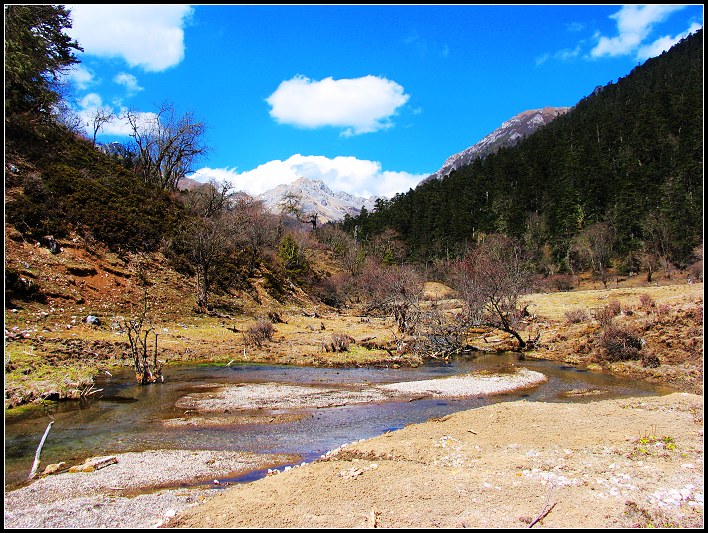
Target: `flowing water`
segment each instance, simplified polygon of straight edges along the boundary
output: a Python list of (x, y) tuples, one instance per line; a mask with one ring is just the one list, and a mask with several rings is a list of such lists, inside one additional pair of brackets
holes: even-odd
[[(81, 463), (86, 457), (152, 449), (199, 449), (298, 454), (308, 462), (328, 451), (355, 440), (367, 438), (454, 412), (510, 400), (525, 399), (531, 401), (572, 402), (621, 397), (666, 394), (672, 390), (638, 381), (566, 366), (556, 362), (528, 360), (519, 361), (517, 354), (492, 354), (428, 364), (417, 368), (322, 368), (245, 364), (229, 366), (197, 365), (170, 366), (165, 369), (166, 380), (163, 384), (138, 386), (131, 370), (97, 379), (96, 388), (102, 389), (101, 396), (85, 401), (54, 403), (42, 416), (5, 420), (5, 488), (11, 490), (25, 483), (33, 462), (36, 449), (49, 421), (54, 421), (41, 453), (42, 466), (63, 461), (69, 465)], [(174, 406), (177, 400), (190, 393), (204, 391), (205, 386), (231, 385), (247, 383), (277, 383), (331, 387), (338, 386), (372, 385), (449, 376), (483, 370), (495, 372), (508, 370), (512, 366), (523, 367), (543, 373), (549, 378), (545, 383), (528, 389), (497, 395), (459, 399), (433, 398), (361, 404), (310, 410), (300, 420), (273, 424), (251, 423), (213, 427), (166, 427), (164, 420), (185, 417), (185, 409)], [(581, 390), (603, 391), (599, 394), (586, 396), (573, 393)], [(237, 481), (253, 479), (263, 473), (255, 473)], [(263, 420), (261, 411), (256, 420)]]

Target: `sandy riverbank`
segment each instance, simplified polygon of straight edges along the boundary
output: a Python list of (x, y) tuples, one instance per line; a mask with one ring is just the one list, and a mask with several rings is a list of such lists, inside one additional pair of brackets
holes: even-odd
[(663, 397), (618, 399), (580, 404), (558, 404), (520, 401), (502, 403), (457, 413), (344, 447), (319, 461), (242, 486), (235, 486), (197, 506), (187, 509), (165, 525), (173, 527), (344, 528), (379, 527), (402, 528), (526, 528), (547, 511), (535, 527), (578, 528), (661, 527), (703, 527), (703, 397), (679, 392)]

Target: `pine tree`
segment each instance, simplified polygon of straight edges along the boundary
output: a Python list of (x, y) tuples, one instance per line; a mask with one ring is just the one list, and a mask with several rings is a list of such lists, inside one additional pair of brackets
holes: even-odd
[(65, 7), (58, 5), (5, 5), (5, 83), (6, 113), (10, 115), (24, 112), (51, 113), (53, 107), (60, 99), (57, 89), (60, 75), (79, 60), (74, 56), (74, 51), (83, 51), (79, 44), (63, 32), (72, 25), (69, 12)]

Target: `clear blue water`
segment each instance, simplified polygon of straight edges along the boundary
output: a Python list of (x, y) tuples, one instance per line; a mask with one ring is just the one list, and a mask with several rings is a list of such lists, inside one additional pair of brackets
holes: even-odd
[[(101, 397), (82, 402), (65, 402), (54, 404), (42, 415), (29, 418), (5, 420), (5, 489), (16, 488), (26, 482), (38, 444), (49, 422), (54, 423), (42, 449), (42, 466), (63, 461), (69, 464), (79, 463), (90, 456), (154, 449), (200, 449), (299, 454), (305, 461), (313, 460), (328, 451), (355, 440), (367, 438), (458, 411), (523, 398), (530, 401), (573, 402), (632, 396), (666, 394), (669, 389), (604, 373), (581, 370), (554, 362), (529, 360), (519, 361), (517, 354), (494, 354), (429, 364), (418, 368), (320, 368), (246, 364), (229, 366), (187, 365), (166, 367), (166, 383), (146, 386), (137, 385), (131, 370), (97, 379), (96, 388), (103, 389)], [(422, 399), (414, 401), (393, 401), (309, 410), (301, 420), (279, 424), (245, 424), (215, 427), (165, 427), (163, 420), (185, 416), (184, 410), (175, 406), (177, 400), (189, 393), (204, 390), (203, 386), (273, 382), (303, 385), (350, 386), (430, 379), (482, 370), (507, 371), (512, 365), (542, 372), (549, 378), (547, 382), (529, 389), (498, 395), (456, 399)], [(606, 392), (598, 396), (565, 396), (567, 392), (577, 389), (598, 389)], [(254, 473), (238, 481), (248, 480), (263, 474)]]

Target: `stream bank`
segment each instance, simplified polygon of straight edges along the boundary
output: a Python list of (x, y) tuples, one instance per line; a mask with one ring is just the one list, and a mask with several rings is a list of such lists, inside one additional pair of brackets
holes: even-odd
[(321, 461), (230, 489), (165, 521), (168, 527), (213, 528), (257, 527), (262, 528), (527, 528), (538, 519), (537, 528), (703, 527), (703, 397), (684, 392), (665, 396), (606, 400), (588, 403), (558, 404), (523, 401), (505, 402), (452, 414), (341, 448)]
[[(348, 376), (335, 369), (314, 371), (276, 367), (271, 372), (287, 373), (290, 381), (305, 380), (309, 383), (296, 385), (298, 390), (331, 390), (331, 382), (325, 388), (321, 383), (335, 379), (348, 383), (338, 390), (337, 403), (306, 410), (298, 400), (289, 407), (282, 394), (282, 385), (264, 381), (265, 376), (259, 373), (255, 383), (203, 388), (190, 384), (189, 393), (178, 384), (174, 392), (190, 400), (193, 413), (185, 414), (185, 406), (175, 407), (171, 418), (150, 415), (149, 423), (162, 422), (155, 433), (164, 432), (170, 421), (190, 419), (185, 435), (216, 435), (220, 432), (230, 440), (241, 434), (264, 443), (253, 431), (260, 427), (270, 437), (279, 437), (291, 431), (309, 428), (299, 436), (306, 440), (322, 431), (321, 421), (325, 420), (335, 430), (320, 453), (277, 453), (273, 446), (261, 447), (257, 453), (222, 450), (148, 450), (115, 454), (118, 462), (91, 473), (61, 473), (40, 479), (26, 487), (5, 493), (5, 527), (150, 527), (160, 524), (171, 524), (174, 518), (194, 506), (207, 503), (216, 495), (265, 482), (273, 476), (263, 475), (272, 465), (284, 480), (295, 470), (321, 469), (320, 463), (342, 460), (353, 478), (358, 478), (379, 460), (397, 460), (406, 454), (371, 455), (371, 464), (359, 464), (346, 454), (363, 443), (355, 435), (387, 439), (402, 451), (406, 446), (405, 434), (409, 428), (423, 426), (436, 433), (429, 438), (438, 443), (432, 448), (455, 446), (457, 437), (447, 434), (446, 423), (456, 412), (474, 406), (473, 411), (497, 404), (543, 405), (548, 410), (566, 410), (566, 404), (533, 400), (546, 398), (554, 401), (589, 402), (598, 397), (636, 389), (621, 389), (628, 384), (610, 375), (573, 370), (535, 361), (522, 362), (551, 375), (550, 381), (542, 371), (515, 368), (514, 353), (504, 357), (488, 355), (487, 368), (496, 368), (497, 372), (483, 371), (477, 378), (477, 385), (486, 383), (486, 390), (474, 389), (474, 398), (445, 398), (445, 389), (452, 391), (464, 381), (458, 370), (443, 366), (424, 369), (405, 369), (403, 373), (419, 372), (417, 381), (390, 382), (370, 370), (359, 370)], [(400, 401), (341, 405), (344, 390), (361, 381), (362, 372), (367, 372), (367, 387), (372, 389), (399, 388)], [(258, 390), (266, 410), (238, 403), (240, 396), (232, 397), (229, 393), (245, 387)], [(214, 418), (255, 415), (255, 420), (220, 426), (208, 425)], [(402, 408), (415, 408), (393, 425), (386, 411), (397, 412)], [(410, 475), (407, 459), (388, 475)], [(374, 421), (374, 429), (350, 431), (358, 424), (358, 420)], [(228, 371), (243, 377), (236, 369), (205, 369), (208, 377)], [(308, 463), (296, 468), (282, 468), (283, 464), (299, 465), (305, 455)], [(641, 384), (643, 394), (657, 394), (657, 390)], [(142, 403), (126, 401), (120, 405), (133, 406), (140, 412)], [(342, 433), (339, 424), (345, 419), (350, 430)], [(128, 401), (130, 387), (125, 387), (120, 394)], [(254, 479), (251, 474), (260, 470), (259, 480), (243, 484)], [(535, 401), (509, 402), (513, 398), (525, 398)], [(148, 394), (146, 404), (155, 404), (155, 398)], [(357, 399), (358, 391), (350, 390), (350, 399)], [(99, 419), (104, 425), (106, 413), (99, 411)], [(524, 423), (522, 418), (516, 431), (523, 433)], [(131, 386), (146, 395), (145, 387)], [(251, 372), (262, 371), (264, 367), (253, 367)], [(423, 389), (427, 398), (417, 397)], [(361, 408), (361, 415), (353, 415)]]

